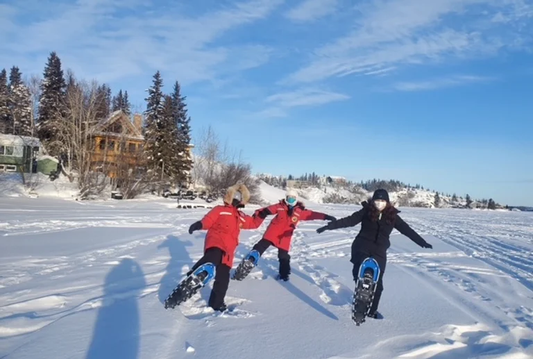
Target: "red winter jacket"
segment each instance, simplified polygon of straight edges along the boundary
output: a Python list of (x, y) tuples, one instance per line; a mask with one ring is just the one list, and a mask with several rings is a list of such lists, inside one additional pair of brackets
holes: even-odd
[(289, 251), (293, 233), (300, 221), (313, 220), (325, 220), (326, 214), (305, 209), (304, 205), (300, 201), (290, 212), (290, 209), (283, 199), (280, 202), (257, 211), (256, 213), (267, 210), (267, 214), (271, 214), (275, 215), (263, 236), (263, 238), (269, 241), (278, 248)]
[(221, 205), (215, 207), (201, 219), (202, 229), (208, 230), (205, 240), (204, 250), (215, 247), (221, 249), (224, 253), (222, 263), (232, 268), (234, 257), (234, 253), (239, 242), (240, 229), (254, 229), (259, 227), (264, 222), (262, 218), (255, 216), (250, 216), (240, 211), (232, 205)]

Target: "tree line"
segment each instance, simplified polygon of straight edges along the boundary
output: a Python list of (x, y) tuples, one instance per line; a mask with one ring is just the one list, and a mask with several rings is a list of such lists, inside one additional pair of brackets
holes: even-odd
[[(0, 133), (22, 136), (33, 136), (39, 138), (50, 155), (60, 159), (65, 168), (73, 177), (77, 177), (81, 193), (94, 192), (96, 188), (103, 188), (98, 181), (102, 181), (102, 175), (93, 169), (90, 158), (95, 146), (94, 137), (94, 129), (116, 111), (123, 111), (128, 117), (132, 115), (132, 107), (126, 90), (121, 89), (113, 96), (109, 85), (77, 78), (72, 70), (64, 72), (60, 58), (55, 52), (51, 52), (45, 66), (42, 79), (34, 75), (24, 80), (18, 67), (12, 66), (9, 77), (5, 69), (0, 72)], [(182, 95), (179, 82), (175, 81), (172, 92), (168, 94), (163, 93), (163, 78), (158, 70), (153, 77), (153, 82), (145, 99), (146, 107), (142, 129), (144, 144), (136, 165), (131, 165), (122, 172), (130, 175), (131, 186), (135, 187), (127, 197), (131, 197), (143, 191), (145, 187), (170, 183), (176, 185), (187, 183), (192, 164), (188, 149), (191, 143), (191, 119), (187, 111), (186, 97)]]

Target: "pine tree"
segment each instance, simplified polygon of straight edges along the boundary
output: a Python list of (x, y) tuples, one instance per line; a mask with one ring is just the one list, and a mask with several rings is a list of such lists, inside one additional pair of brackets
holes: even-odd
[(105, 84), (98, 86), (96, 91), (97, 95), (96, 96), (96, 101), (98, 102), (97, 107), (97, 112), (96, 119), (99, 121), (108, 118), (110, 114), (111, 106), (111, 90), (109, 86)]
[(9, 96), (10, 122), (9, 130), (13, 135), (32, 136), (32, 125), (31, 121), (32, 115), (32, 110), (31, 95), (29, 90), (22, 81), (22, 75), (18, 67), (12, 66), (10, 73)]
[(57, 137), (59, 128), (58, 124), (65, 115), (66, 111), (65, 106), (65, 95), (67, 88), (61, 67), (61, 61), (55, 52), (52, 52), (49, 57), (44, 71), (44, 75), (41, 87), (42, 91), (39, 106), (39, 137), (48, 145), (47, 148), (52, 155), (58, 155), (61, 150), (61, 144), (57, 142)]
[(31, 94), (28, 88), (22, 83), (20, 83), (10, 88), (10, 95), (11, 111), (13, 122), (12, 132), (14, 135), (27, 136), (32, 136), (32, 109)]
[(162, 89), (163, 83), (160, 72), (158, 70), (153, 77), (153, 84), (148, 90), (148, 96), (145, 100), (147, 101), (147, 108), (144, 113), (145, 117), (145, 129), (144, 127), (145, 145), (144, 149), (148, 163), (148, 168), (154, 172), (154, 174), (161, 174), (161, 170), (164, 165), (164, 160), (162, 157), (161, 146), (163, 126), (163, 115), (164, 111), (163, 102), (163, 94)]
[(495, 202), (491, 197), (488, 202), (488, 209), (493, 210), (497, 209), (496, 208), (496, 204)]
[(161, 172), (167, 176), (172, 183), (176, 183), (183, 180), (182, 161), (181, 162), (180, 144), (178, 140), (179, 134), (178, 128), (174, 116), (175, 113), (173, 103), (172, 97), (168, 95), (164, 97), (161, 125), (160, 146), (159, 146), (161, 154), (160, 158), (164, 161), (161, 166)]
[(7, 73), (4, 68), (0, 73), (0, 133), (10, 133), (12, 132), (10, 128), (12, 123), (9, 105), (9, 88), (7, 82)]
[(439, 195), (439, 192), (436, 192), (434, 198), (434, 204), (436, 208), (440, 207), (441, 201), (441, 199)]
[(190, 131), (191, 131), (190, 124), (190, 115), (189, 117), (186, 102), (185, 104), (186, 97), (181, 95), (181, 88), (177, 80), (174, 85), (172, 96), (172, 103), (174, 111), (174, 121), (176, 124), (178, 131), (177, 144), (178, 142), (178, 149), (180, 156), (180, 169), (182, 173), (180, 180), (183, 181), (187, 180), (188, 174), (192, 168), (192, 161), (189, 150), (191, 138)]
[(452, 197), (452, 201), (455, 202), (459, 201), (458, 200), (457, 195), (454, 193)]
[(127, 91), (124, 92), (123, 103), (122, 108), (121, 108), (124, 113), (129, 116), (130, 114), (131, 116), (131, 103), (129, 102), (128, 95)]
[(123, 98), (122, 90), (119, 90), (118, 94), (112, 98), (112, 112), (114, 112), (119, 110), (122, 108)]
[(473, 202), (471, 199), (472, 198), (468, 195), (470, 194), (466, 194), (466, 205), (469, 209), (470, 207)]
[(13, 66), (10, 71), (10, 75), (9, 79), (10, 85), (11, 87), (15, 87), (21, 84), (22, 84), (22, 75), (18, 67), (14, 66)]
[(128, 99), (128, 95), (126, 90), (123, 94), (122, 89), (120, 89), (118, 94), (114, 97), (113, 96), (112, 105), (112, 112), (116, 111), (121, 110), (127, 115), (131, 115), (131, 105)]

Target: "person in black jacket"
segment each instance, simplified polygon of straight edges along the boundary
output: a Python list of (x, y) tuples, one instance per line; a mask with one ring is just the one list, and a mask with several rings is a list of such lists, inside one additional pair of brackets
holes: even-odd
[(351, 251), (351, 261), (353, 264), (353, 277), (355, 281), (357, 280), (359, 268), (365, 258), (372, 257), (377, 261), (380, 267), (380, 275), (378, 281), (374, 299), (368, 315), (370, 317), (376, 318), (381, 318), (381, 314), (377, 311), (383, 288), (383, 277), (386, 265), (386, 256), (387, 250), (390, 246), (390, 235), (394, 228), (409, 238), (423, 248), (432, 248), (432, 245), (428, 243), (419, 235), (398, 215), (399, 211), (390, 203), (388, 192), (383, 189), (379, 189), (374, 192), (372, 199), (367, 202), (362, 202), (363, 208), (349, 216), (335, 221), (329, 222), (328, 225), (318, 228), (316, 232), (321, 233), (324, 231), (355, 226), (361, 222), (361, 229), (352, 244)]

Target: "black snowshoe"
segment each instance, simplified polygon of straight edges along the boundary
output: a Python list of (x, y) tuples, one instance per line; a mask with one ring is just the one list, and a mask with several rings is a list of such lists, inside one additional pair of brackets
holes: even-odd
[(172, 309), (191, 298), (215, 276), (216, 268), (212, 263), (206, 263), (200, 266), (184, 279), (177, 286), (165, 301), (164, 305), (165, 309), (171, 308)]
[(259, 252), (253, 249), (242, 261), (238, 266), (235, 271), (232, 277), (233, 280), (241, 281), (245, 279), (254, 267), (256, 266), (260, 256)]
[(365, 322), (365, 318), (369, 313), (370, 308), (371, 308), (380, 272), (379, 264), (372, 258), (366, 258), (361, 265), (359, 271), (359, 276), (357, 279), (352, 305), (352, 318), (355, 322), (357, 326)]

